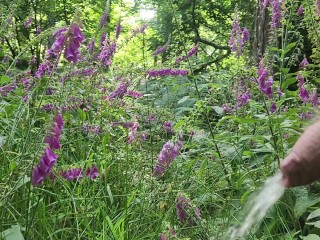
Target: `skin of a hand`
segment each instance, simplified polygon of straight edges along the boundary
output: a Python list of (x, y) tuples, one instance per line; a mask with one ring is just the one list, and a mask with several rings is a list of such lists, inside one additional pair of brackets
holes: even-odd
[(306, 129), (295, 144), (291, 151), (286, 158), (282, 161), (280, 166), (283, 176), (283, 183), (285, 187), (292, 187), (306, 185), (320, 179), (320, 120), (319, 120), (313, 124)]

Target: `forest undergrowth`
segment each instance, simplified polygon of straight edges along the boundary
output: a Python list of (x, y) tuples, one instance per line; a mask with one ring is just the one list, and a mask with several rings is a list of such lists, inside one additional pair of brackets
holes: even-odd
[[(286, 156), (306, 126), (317, 117), (320, 102), (318, 98), (319, 86), (320, 40), (319, 35), (320, 1), (308, 0), (299, 1), (283, 0), (258, 1), (249, 6), (239, 1), (223, 1), (216, 3), (209, 1), (101, 1), (0, 1), (2, 11), (0, 21), (0, 238), (7, 240), (38, 239), (161, 239), (223, 239), (229, 228), (243, 221), (243, 205), (268, 177), (278, 172), (281, 160)], [(268, 213), (264, 220), (256, 225), (245, 239), (320, 239), (320, 210), (319, 183), (287, 190), (285, 194)], [(141, 17), (149, 11), (138, 11), (146, 5), (156, 14), (148, 19)], [(253, 6), (265, 17), (257, 20), (248, 9)], [(208, 31), (212, 25), (218, 33)], [(219, 4), (216, 10), (209, 4)]]

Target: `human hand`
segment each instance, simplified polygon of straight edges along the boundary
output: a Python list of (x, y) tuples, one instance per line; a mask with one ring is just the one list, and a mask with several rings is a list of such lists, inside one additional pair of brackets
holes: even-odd
[(292, 187), (310, 184), (311, 183), (319, 179), (320, 179), (320, 121), (317, 121), (305, 130), (298, 140), (295, 144), (291, 151), (288, 155), (282, 162), (280, 167), (283, 175), (283, 183), (285, 187)]

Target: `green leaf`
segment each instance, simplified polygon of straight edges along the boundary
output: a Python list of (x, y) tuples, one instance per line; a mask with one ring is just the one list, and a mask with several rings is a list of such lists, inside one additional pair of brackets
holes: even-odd
[(306, 189), (299, 189), (299, 191), (297, 192), (295, 192), (295, 194), (297, 198), (296, 203), (294, 209), (294, 213), (297, 218), (301, 217), (307, 210), (310, 207), (320, 202), (320, 200), (319, 196), (313, 195), (308, 195), (308, 193)]
[(310, 220), (315, 218), (320, 217), (320, 208), (314, 211), (308, 216), (307, 220)]
[(30, 177), (25, 175), (26, 176), (21, 177), (17, 183), (15, 187), (15, 191), (16, 190), (29, 182), (30, 182), (31, 178)]
[(314, 234), (312, 234), (308, 235), (308, 236), (303, 238), (303, 240), (320, 240), (320, 237), (319, 236)]
[(10, 77), (8, 77), (4, 75), (3, 75), (0, 80), (0, 83), (3, 84), (7, 83), (10, 79), (8, 78)]
[(6, 230), (1, 233), (1, 238), (4, 240), (24, 240), (24, 238), (21, 232), (20, 227), (19, 225), (12, 225), (11, 228)]
[(78, 110), (78, 114), (80, 118), (82, 121), (86, 120), (86, 114), (83, 110), (79, 108)]
[(287, 54), (291, 49), (295, 47), (297, 42), (293, 42), (293, 43), (288, 44), (283, 52), (282, 51), (281, 58), (284, 58), (285, 54)]

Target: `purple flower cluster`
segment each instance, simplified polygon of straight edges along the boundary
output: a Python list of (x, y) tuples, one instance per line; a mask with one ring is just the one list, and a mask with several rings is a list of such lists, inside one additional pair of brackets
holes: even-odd
[(121, 126), (125, 128), (132, 128), (134, 126), (134, 122), (130, 122), (132, 121), (128, 122), (112, 122), (111, 125), (113, 127)]
[(73, 23), (70, 27), (70, 30), (69, 30), (71, 33), (68, 40), (65, 50), (64, 55), (66, 59), (70, 62), (72, 61), (74, 63), (78, 62), (79, 52), (80, 45), (85, 41), (85, 39), (82, 33), (78, 24)]
[(109, 14), (105, 11), (101, 16), (98, 27), (101, 28), (104, 26), (108, 19)]
[(53, 104), (46, 104), (42, 106), (42, 109), (47, 112), (49, 112), (53, 111), (55, 107), (54, 106)]
[(312, 112), (302, 112), (304, 113), (300, 113), (299, 116), (300, 120), (305, 121), (312, 119), (314, 115)]
[(242, 54), (244, 46), (245, 43), (249, 41), (250, 37), (248, 29), (245, 28), (241, 29), (240, 24), (240, 22), (237, 14), (235, 14), (235, 17), (232, 23), (232, 29), (229, 41), (229, 45), (231, 49), (232, 52), (236, 52), (239, 57)]
[(173, 142), (168, 142), (164, 144), (162, 149), (159, 155), (158, 156), (158, 162), (154, 168), (154, 175), (157, 176), (162, 176), (167, 168), (169, 168), (172, 164), (174, 159), (180, 155), (180, 149), (181, 151), (183, 145), (182, 141), (178, 140), (176, 144), (172, 143)]
[(126, 95), (130, 96), (137, 99), (142, 97), (143, 95), (141, 93), (130, 90), (127, 90)]
[(97, 125), (91, 125), (85, 124), (83, 127), (83, 132), (88, 134), (89, 133), (95, 134), (98, 135), (101, 133), (101, 127)]
[(116, 43), (115, 41), (105, 40), (102, 43), (101, 51), (99, 55), (98, 54), (98, 59), (102, 62), (104, 66), (108, 66), (111, 65), (112, 61), (111, 60), (112, 56), (115, 54), (116, 50)]
[(174, 133), (175, 131), (173, 129), (173, 123), (168, 121), (166, 121), (165, 123), (164, 121), (163, 127), (164, 131), (168, 133)]
[(304, 10), (303, 5), (300, 5), (300, 6), (297, 12), (297, 15), (300, 16), (304, 13)]
[(258, 76), (257, 81), (259, 86), (258, 87), (261, 92), (262, 93), (266, 95), (269, 99), (271, 99), (273, 95), (273, 91), (272, 87), (274, 82), (272, 77), (270, 76), (269, 78), (269, 74), (267, 69), (263, 68), (261, 64), (260, 65), (257, 71), (258, 72)]
[(45, 74), (50, 74), (52, 67), (52, 65), (46, 58), (39, 66), (35, 74), (35, 75), (37, 78), (41, 78), (45, 76)]
[(59, 156), (55, 155), (52, 149), (59, 149), (60, 147), (60, 140), (63, 124), (63, 119), (61, 114), (57, 114), (54, 118), (54, 122), (52, 127), (51, 129), (51, 133), (45, 137), (44, 142), (48, 144), (48, 147), (46, 148), (44, 153), (40, 160), (40, 164), (39, 164), (33, 169), (32, 178), (32, 185), (35, 186), (39, 186), (45, 179), (45, 178), (49, 176), (55, 163), (58, 157)]
[(81, 180), (84, 176), (84, 171), (85, 173), (85, 176), (93, 180), (94, 179), (96, 179), (99, 175), (99, 171), (97, 167), (98, 166), (90, 166), (85, 172), (82, 168), (71, 168), (67, 170), (60, 172), (60, 176), (65, 179), (70, 181), (73, 180)]
[(189, 58), (196, 54), (198, 51), (198, 46), (196, 45), (190, 50), (189, 50), (186, 56), (178, 57), (176, 60), (176, 62), (177, 64), (183, 61), (185, 61)]
[(25, 28), (26, 28), (30, 27), (31, 23), (32, 25), (33, 19), (31, 16), (23, 23), (25, 24), (23, 24)]
[(170, 40), (169, 40), (165, 43), (166, 44), (162, 46), (157, 48), (153, 53), (153, 56), (156, 56), (166, 51), (170, 43)]
[(115, 38), (118, 39), (120, 35), (122, 28), (121, 22), (119, 19), (119, 21), (116, 28), (116, 33)]
[(304, 69), (308, 67), (309, 63), (307, 59), (308, 58), (305, 58), (300, 62), (299, 67), (300, 69)]
[(128, 139), (128, 143), (131, 144), (132, 144), (137, 137), (137, 129), (139, 128), (139, 124), (138, 122), (134, 122), (134, 124), (129, 130)]
[(184, 76), (188, 75), (188, 71), (183, 69), (161, 69), (159, 70), (149, 70), (147, 73), (148, 76), (150, 77), (154, 77), (171, 76), (180, 76), (178, 75)]
[(315, 4), (316, 6), (316, 10), (319, 18), (320, 16), (320, 0), (316, 0)]
[(145, 33), (146, 27), (147, 29), (147, 24), (144, 24), (142, 25), (137, 28), (133, 30), (132, 29), (132, 34), (130, 38), (134, 37), (135, 36), (140, 33), (141, 34)]
[(244, 93), (239, 92), (237, 102), (236, 109), (238, 109), (247, 104), (248, 104), (251, 97), (249, 91), (245, 91)]
[(123, 98), (123, 97), (127, 92), (128, 84), (126, 83), (122, 83), (118, 85), (117, 89), (109, 94), (108, 98), (109, 100), (117, 98)]
[(299, 89), (299, 96), (304, 103), (306, 103), (310, 101), (310, 96), (309, 92), (304, 86), (304, 77), (299, 73), (297, 76), (298, 83)]
[(277, 110), (277, 106), (276, 106), (275, 102), (272, 102), (270, 108), (270, 112), (273, 113)]
[[(194, 219), (201, 220), (201, 213), (200, 209), (196, 207), (197, 208), (193, 208), (191, 204), (191, 200), (181, 194), (178, 195), (176, 209), (178, 217), (181, 222), (187, 223), (191, 226), (195, 224)], [(191, 209), (192, 210), (194, 209), (194, 214), (191, 213)]]
[(17, 88), (17, 84), (15, 80), (13, 83), (14, 84), (8, 84), (0, 87), (0, 96), (4, 97), (8, 96), (8, 94), (12, 92)]
[(284, 13), (283, 9), (285, 0), (273, 0), (269, 2), (272, 8), (272, 16), (271, 27), (274, 29), (283, 27), (281, 22), (284, 15)]
[(74, 97), (70, 98), (67, 102), (69, 103), (67, 105), (62, 107), (61, 110), (64, 112), (78, 109), (84, 102), (80, 98)]
[(222, 107), (223, 111), (227, 113), (230, 113), (232, 110), (228, 104), (223, 104)]

